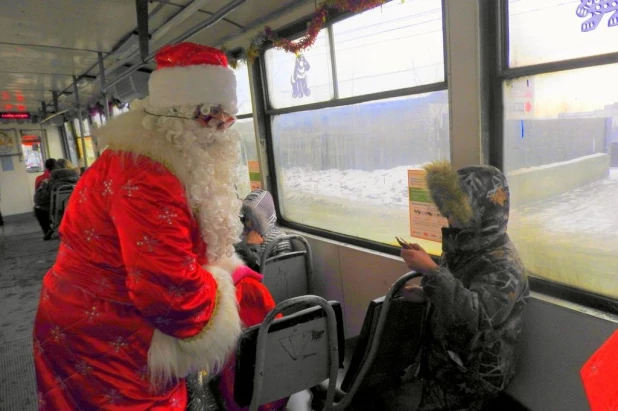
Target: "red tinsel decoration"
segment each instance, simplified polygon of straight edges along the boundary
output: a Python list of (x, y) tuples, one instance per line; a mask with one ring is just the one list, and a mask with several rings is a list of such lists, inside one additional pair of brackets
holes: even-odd
[[(269, 27), (265, 27), (264, 37), (272, 42), (275, 47), (282, 50), (293, 53), (298, 54), (313, 45), (320, 31), (324, 26), (327, 20), (329, 9), (336, 9), (340, 11), (347, 11), (355, 13), (365, 11), (384, 4), (387, 0), (325, 0), (316, 10), (304, 36), (298, 40), (293, 41), (288, 39), (278, 37)], [(251, 62), (259, 56), (261, 45), (254, 41), (247, 51), (247, 58)]]

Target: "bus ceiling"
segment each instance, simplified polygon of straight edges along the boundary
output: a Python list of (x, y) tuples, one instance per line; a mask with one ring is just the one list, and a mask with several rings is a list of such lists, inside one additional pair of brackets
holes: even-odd
[[(0, 46), (0, 111), (11, 111), (37, 113), (43, 118), (51, 113), (74, 107), (82, 108), (101, 100), (103, 91), (113, 98), (115, 84), (141, 69), (146, 74), (154, 68), (152, 59), (156, 51), (165, 45), (182, 41), (188, 41), (231, 49), (237, 47), (246, 47), (251, 38), (267, 25), (277, 29), (311, 14), (315, 6), (312, 0), (289, 0), (283, 3), (279, 0), (185, 0), (159, 1), (137, 0), (133, 1), (117, 0), (102, 2), (98, 0), (60, 0), (55, 2), (7, 2), (3, 8), (4, 33)], [(75, 94), (74, 79), (78, 90)]]

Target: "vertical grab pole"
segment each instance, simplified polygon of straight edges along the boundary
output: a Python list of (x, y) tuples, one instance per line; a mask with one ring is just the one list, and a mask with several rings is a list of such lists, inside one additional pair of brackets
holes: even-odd
[(79, 122), (79, 126), (81, 135), (82, 147), (83, 152), (84, 168), (88, 168), (87, 157), (87, 152), (85, 144), (85, 139), (84, 135), (85, 133), (83, 125), (83, 120), (80, 102), (77, 84), (77, 80), (76, 76), (73, 76), (73, 87), (77, 108)]
[(110, 114), (108, 96), (106, 87), (106, 83), (105, 70), (103, 62), (103, 57), (101, 52), (98, 52), (98, 60), (100, 76), (101, 85), (101, 89), (103, 98), (105, 118), (106, 122), (110, 120)]

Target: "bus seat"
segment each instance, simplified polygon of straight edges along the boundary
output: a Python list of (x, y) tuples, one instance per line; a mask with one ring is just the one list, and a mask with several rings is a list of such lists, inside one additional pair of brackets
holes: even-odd
[(358, 389), (363, 391), (384, 380), (386, 376), (398, 377), (404, 374), (406, 369), (414, 362), (421, 345), (421, 336), (424, 318), (426, 314), (426, 304), (407, 302), (400, 298), (393, 299), (386, 317), (384, 327), (380, 339), (376, 341), (376, 332), (385, 297), (381, 297), (370, 302), (353, 355), (341, 385), (341, 390), (349, 393), (355, 380), (359, 377), (359, 373), (368, 356), (372, 344), (377, 344), (378, 348), (372, 363), (360, 384)]
[(74, 189), (75, 185), (71, 184), (60, 184), (54, 188), (51, 194), (50, 205), (50, 219), (53, 225), (57, 229), (60, 225), (60, 223), (68, 202), (69, 198), (72, 193)]
[[(337, 392), (337, 403), (334, 409), (339, 410), (346, 409), (352, 402), (358, 391), (369, 392), (376, 383), (383, 382), (389, 377), (397, 378), (402, 376), (408, 367), (414, 363), (421, 345), (424, 322), (426, 316), (427, 304), (407, 302), (396, 296), (403, 285), (413, 279), (422, 275), (412, 271), (399, 278), (390, 289), (386, 296), (377, 299), (370, 302), (350, 363), (347, 368), (340, 388)], [(312, 390), (314, 395), (313, 405), (316, 410), (322, 408), (323, 392), (320, 388)]]
[[(312, 294), (312, 273), (313, 271), (311, 249), (306, 239), (299, 235), (287, 235), (278, 238), (271, 242), (265, 250), (260, 261), (260, 272), (264, 277), (264, 284), (271, 293), (275, 302), (279, 303), (293, 297)], [(294, 251), (281, 254), (271, 257), (267, 257), (272, 249), (279, 243), (287, 240), (291, 242)]]
[[(238, 345), (234, 394), (235, 400), (239, 406), (250, 406), (251, 411), (257, 410), (259, 405), (277, 400), (307, 389), (328, 379), (332, 382), (327, 393), (327, 401), (333, 402), (338, 369), (343, 363), (345, 345), (341, 305), (337, 302), (329, 302), (317, 296), (303, 296), (293, 298), (280, 303), (268, 314), (263, 323), (244, 330)], [(308, 305), (312, 306), (278, 319), (274, 318), (282, 311)]]

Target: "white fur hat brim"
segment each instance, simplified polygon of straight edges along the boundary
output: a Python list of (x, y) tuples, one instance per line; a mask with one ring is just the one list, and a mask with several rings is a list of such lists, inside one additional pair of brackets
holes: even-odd
[(149, 105), (154, 108), (165, 108), (178, 106), (206, 104), (221, 105), (224, 111), (233, 116), (237, 114), (238, 110), (237, 105), (236, 80), (234, 72), (230, 68), (218, 66), (197, 65), (193, 66), (162, 68), (152, 73), (149, 80)]

